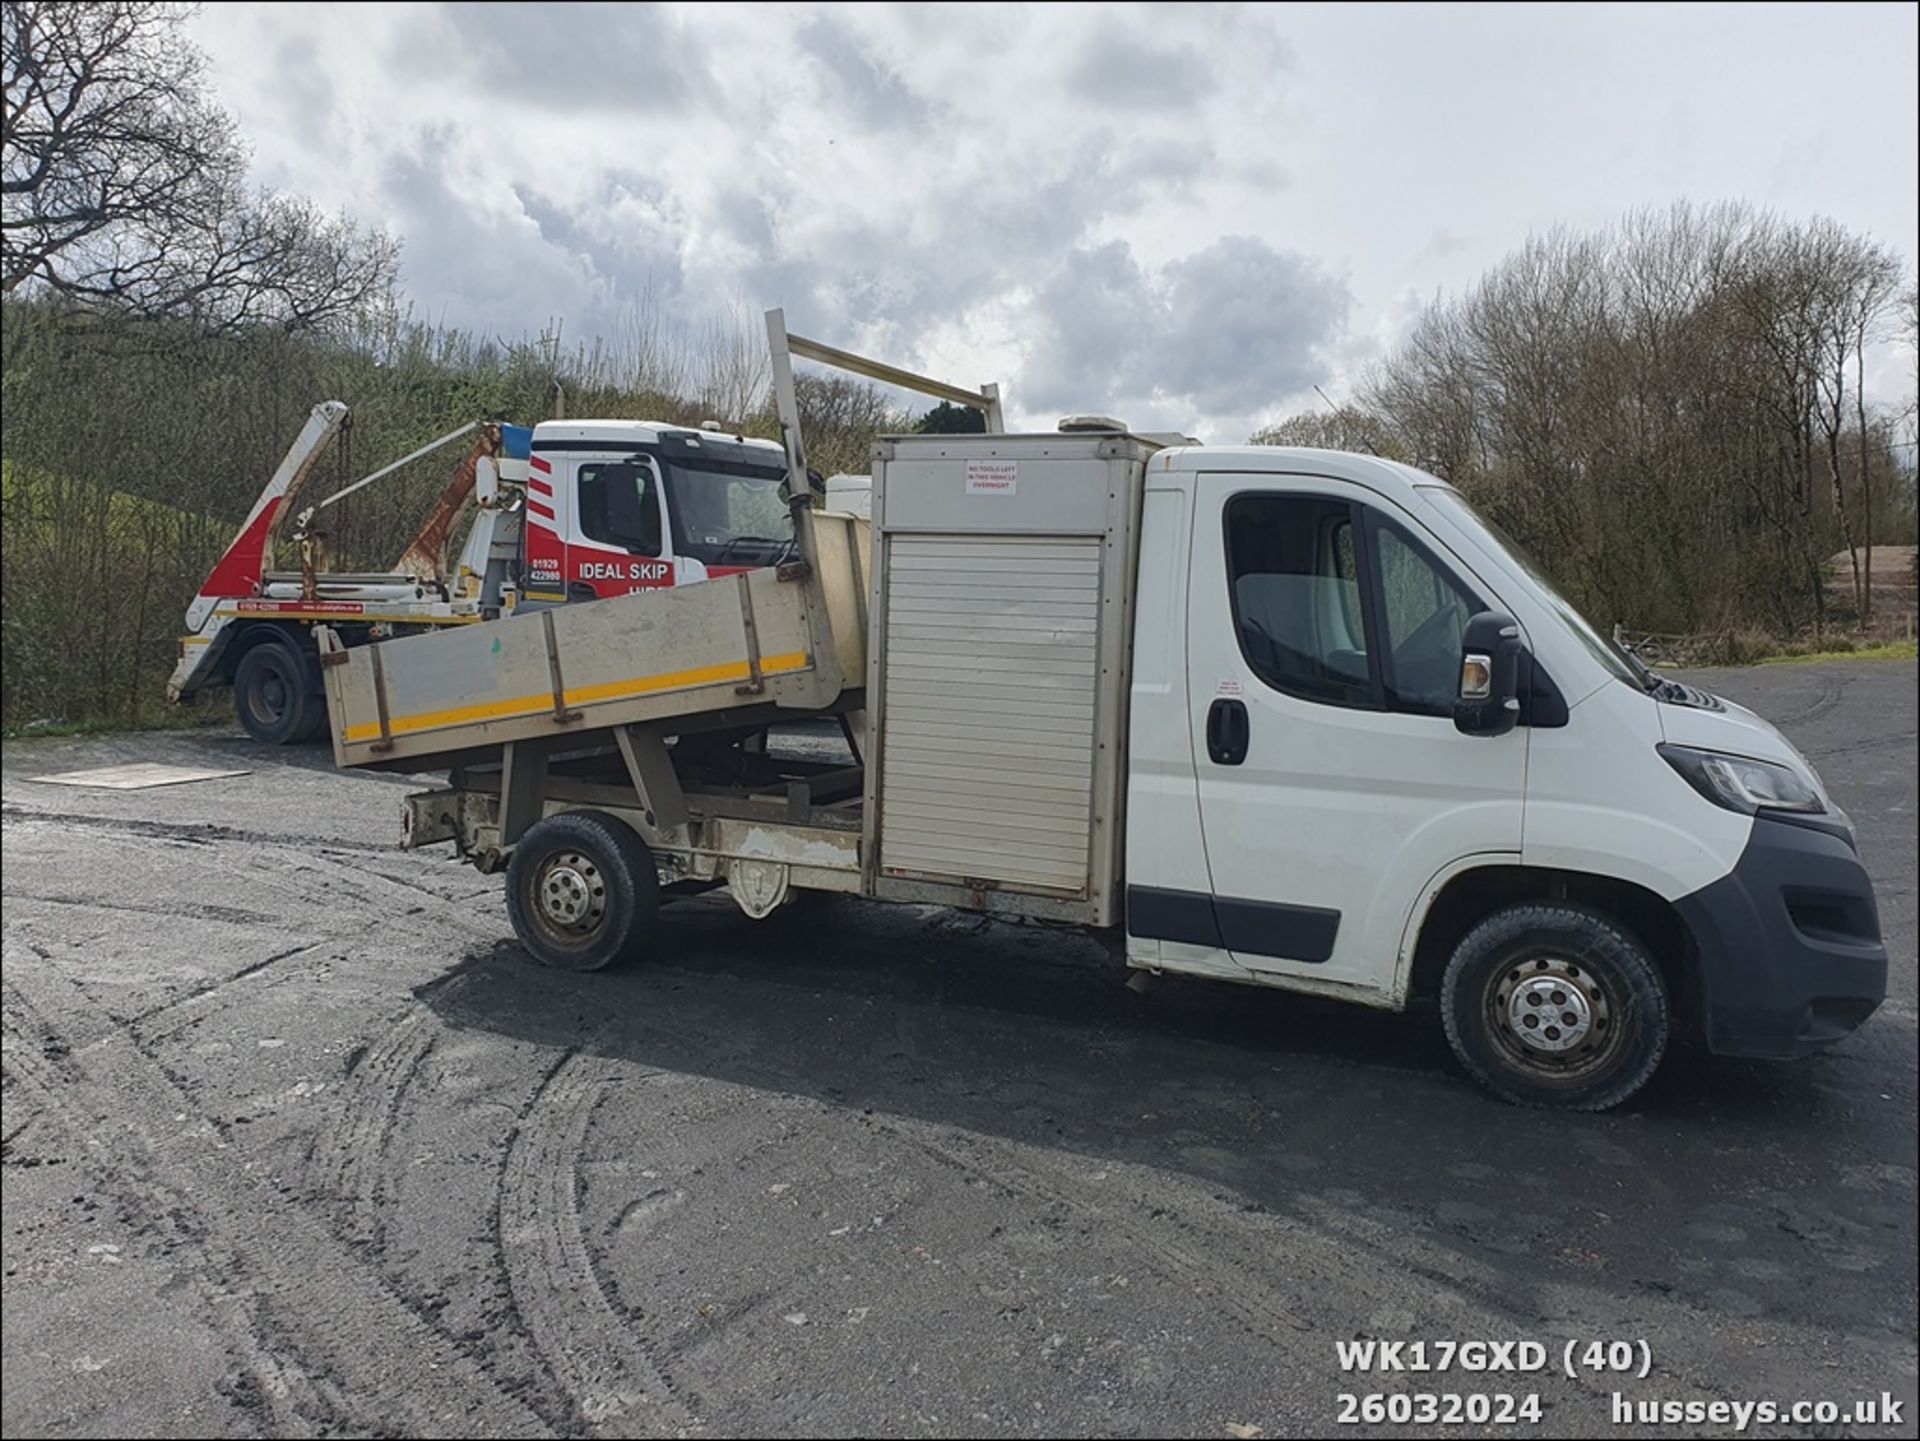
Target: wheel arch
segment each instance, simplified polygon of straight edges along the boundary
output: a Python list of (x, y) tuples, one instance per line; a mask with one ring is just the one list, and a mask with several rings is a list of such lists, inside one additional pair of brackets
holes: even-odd
[(1690, 1029), (1697, 1028), (1701, 1009), (1701, 976), (1697, 943), (1675, 904), (1636, 882), (1596, 873), (1509, 863), (1471, 865), (1438, 878), (1428, 889), (1426, 906), (1409, 922), (1407, 943), (1403, 948), (1404, 991), (1409, 1001), (1436, 999), (1447, 963), (1456, 945), (1485, 916), (1510, 904), (1547, 900), (1586, 905), (1631, 931), (1649, 950), (1660, 969), (1676, 1017)]
[(318, 664), (317, 651), (308, 628), (297, 622), (273, 620), (253, 620), (240, 623), (233, 628), (235, 632), (222, 648), (217, 665), (217, 680), (219, 684), (232, 686), (240, 662), (248, 651), (277, 640), (286, 642), (304, 662), (311, 655), (314, 666)]

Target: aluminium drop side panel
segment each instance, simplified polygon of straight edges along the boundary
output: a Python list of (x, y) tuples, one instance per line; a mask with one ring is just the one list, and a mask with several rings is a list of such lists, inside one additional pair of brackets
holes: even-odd
[(868, 678), (869, 728), (867, 842), (872, 893), (883, 898), (965, 904), (1106, 925), (1120, 918), (1126, 688), (1142, 466), (1152, 447), (1129, 437), (1048, 435), (903, 438), (881, 444), (875, 464), (876, 568)]
[[(810, 516), (802, 545), (813, 561), (800, 576), (781, 581), (775, 569), (555, 608), (333, 652), (323, 662), (336, 759), (343, 767), (413, 761), (430, 770), (432, 758), (509, 741), (534, 741), (760, 703), (791, 709), (828, 707), (864, 672), (865, 523), (850, 517)], [(757, 667), (764, 690), (744, 695)]]

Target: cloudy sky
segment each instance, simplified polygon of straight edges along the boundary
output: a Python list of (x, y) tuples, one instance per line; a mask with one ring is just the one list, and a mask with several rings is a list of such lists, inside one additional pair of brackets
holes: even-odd
[[(614, 333), (644, 298), (685, 322), (785, 305), (793, 329), (965, 383), (1000, 380), (1016, 421), (1090, 409), (1236, 443), (1258, 422), (1345, 392), (1433, 295), (1461, 289), (1537, 228), (1599, 226), (1635, 206), (1738, 197), (1796, 218), (1823, 212), (1916, 256), (1916, 12), (1912, 5), (1601, 8), (1293, 6), (798, 6), (529, 4), (221, 5), (193, 22), (220, 92), (254, 148), (258, 176), (402, 236), (406, 290), (429, 317), (517, 338), (563, 318), (568, 337)], [(1891, 397), (1908, 386), (1890, 355), (1876, 387)]]

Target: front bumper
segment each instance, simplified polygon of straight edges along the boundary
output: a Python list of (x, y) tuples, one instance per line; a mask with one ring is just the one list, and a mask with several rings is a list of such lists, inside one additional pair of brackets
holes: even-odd
[(1724, 1055), (1776, 1058), (1798, 1057), (1850, 1034), (1881, 1004), (1886, 994), (1887, 962), (1872, 885), (1849, 839), (1833, 831), (1760, 817), (1738, 862), (1727, 876), (1676, 903), (1697, 944), (1700, 1018), (1709, 1050)]

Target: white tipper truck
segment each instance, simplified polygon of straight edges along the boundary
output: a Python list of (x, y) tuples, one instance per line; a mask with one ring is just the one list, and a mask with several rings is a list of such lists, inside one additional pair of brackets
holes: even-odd
[[(507, 913), (528, 952), (553, 967), (594, 968), (654, 950), (663, 899), (721, 885), (756, 919), (808, 889), (1070, 923), (1111, 936), (1129, 967), (1269, 986), (1391, 1009), (1431, 999), (1461, 1065), (1495, 1094), (1526, 1105), (1601, 1110), (1633, 1094), (1683, 1028), (1721, 1055), (1793, 1057), (1852, 1032), (1884, 998), (1887, 966), (1873, 893), (1848, 822), (1796, 748), (1752, 712), (1648, 671), (1597, 631), (1450, 485), (1387, 459), (1314, 450), (1173, 445), (1118, 431), (893, 437), (875, 447), (871, 522), (796, 505), (800, 554), (779, 568), (327, 654), (325, 667), (336, 757), (342, 765), (449, 771), (450, 783), (406, 801), (410, 843), (452, 842), (483, 870), (505, 869)], [(848, 717), (852, 761), (806, 760), (762, 745), (768, 726), (813, 716)], [(787, 420), (789, 465), (804, 466), (796, 423)]]

